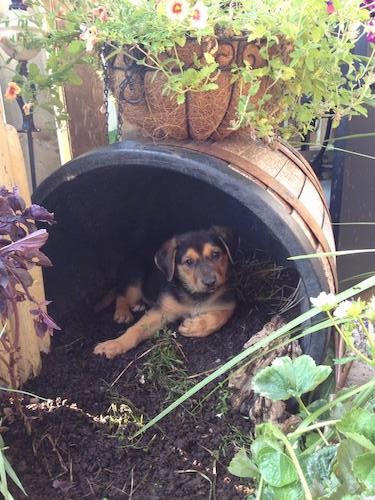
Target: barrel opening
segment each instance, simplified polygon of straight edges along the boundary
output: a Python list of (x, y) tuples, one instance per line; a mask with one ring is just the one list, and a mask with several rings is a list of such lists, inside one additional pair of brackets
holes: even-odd
[[(252, 294), (252, 273), (258, 271), (274, 281), (275, 289), (294, 297), (293, 315), (308, 309), (309, 297), (315, 295), (324, 287), (324, 275), (316, 263), (303, 261), (296, 263), (287, 260), (289, 256), (311, 250), (298, 228), (282, 211), (279, 202), (258, 186), (219, 160), (178, 148), (143, 146), (123, 143), (121, 147), (98, 150), (73, 161), (44, 182), (35, 195), (35, 201), (55, 212), (57, 224), (50, 229), (50, 238), (45, 250), (55, 265), (45, 275), (47, 297), (54, 301), (54, 309), (60, 319), (78, 310), (92, 311), (95, 303), (115, 284), (119, 265), (137, 252), (141, 245), (157, 246), (174, 234), (218, 224), (230, 226), (239, 236), (241, 241), (237, 271)], [(325, 352), (326, 334), (317, 337), (303, 339), (302, 348), (320, 361)], [(269, 306), (268, 315), (279, 312), (275, 304)], [(277, 274), (279, 267), (285, 269), (284, 274)], [(248, 311), (251, 317), (251, 304), (247, 303)]]

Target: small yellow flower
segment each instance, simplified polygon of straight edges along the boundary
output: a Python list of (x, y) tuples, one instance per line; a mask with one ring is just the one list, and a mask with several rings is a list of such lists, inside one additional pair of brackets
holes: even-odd
[(351, 302), (351, 304), (347, 311), (348, 318), (349, 317), (354, 318), (358, 318), (361, 314), (366, 304), (367, 303), (363, 302), (360, 298), (358, 300)]

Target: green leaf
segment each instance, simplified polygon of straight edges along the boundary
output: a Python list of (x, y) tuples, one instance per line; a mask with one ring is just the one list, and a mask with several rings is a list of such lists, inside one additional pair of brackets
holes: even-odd
[(81, 52), (85, 50), (85, 45), (83, 41), (79, 40), (73, 40), (67, 47), (67, 52), (73, 55), (79, 54)]
[(40, 70), (37, 64), (33, 63), (30, 63), (28, 66), (28, 70), (30, 78), (33, 79), (40, 74)]
[(185, 102), (185, 94), (179, 94), (176, 96), (176, 100), (179, 105), (184, 104)]
[(373, 98), (364, 98), (364, 103), (369, 106), (374, 107), (375, 107), (375, 99)]
[(254, 391), (275, 401), (280, 400), (286, 400), (292, 397), (299, 397), (303, 394), (313, 390), (329, 376), (332, 370), (330, 366), (316, 366), (315, 362), (309, 355), (303, 355), (293, 360), (288, 357), (282, 357), (275, 360), (270, 367), (265, 368), (256, 374), (253, 380), (253, 387)]
[(362, 434), (357, 433), (353, 432), (344, 432), (345, 436), (354, 441), (367, 450), (373, 452), (375, 452), (375, 445), (368, 439)]
[(257, 452), (256, 462), (259, 470), (264, 480), (272, 486), (281, 487), (294, 482), (297, 480), (297, 473), (291, 460), (286, 454), (270, 446), (265, 446)]
[(355, 458), (363, 452), (363, 448), (352, 440), (346, 439), (339, 444), (336, 457), (336, 462), (333, 467), (333, 471), (340, 482), (344, 485), (346, 493), (355, 493), (358, 488), (358, 484), (353, 474), (352, 465)]
[(25, 496), (27, 496), (26, 492), (23, 487), (15, 471), (5, 456), (3, 456), (5, 470), (7, 474), (12, 480), (15, 484), (22, 492)]
[(215, 63), (215, 59), (213, 55), (207, 52), (205, 52), (204, 55), (205, 61), (206, 59), (207, 64), (211, 64)]
[(175, 43), (181, 47), (184, 47), (186, 43), (186, 37), (184, 36), (180, 36), (182, 37), (176, 37), (175, 39)]
[[(328, 401), (325, 399), (319, 399), (312, 402), (312, 403), (307, 406), (309, 413), (312, 413), (319, 409), (327, 404)], [(330, 417), (330, 413), (327, 409), (327, 411), (320, 415), (317, 420), (328, 420)], [(305, 411), (303, 411), (299, 413), (304, 418), (306, 415)]]
[(238, 477), (245, 478), (259, 478), (259, 471), (255, 465), (248, 456), (245, 449), (241, 448), (232, 459), (228, 467), (229, 472), (234, 475)]
[(264, 492), (264, 496), (261, 496), (262, 500), (304, 500), (305, 496), (299, 482), (293, 483), (280, 488), (268, 486), (266, 487)]
[(365, 485), (369, 489), (375, 491), (375, 453), (366, 453), (355, 458), (353, 462), (353, 471), (357, 479)]
[(307, 476), (310, 484), (315, 482), (321, 483), (328, 479), (331, 473), (333, 461), (336, 455), (337, 445), (331, 445), (330, 446), (326, 446), (317, 450), (308, 458), (306, 466)]
[(337, 425), (337, 429), (342, 433), (346, 435), (351, 434), (362, 435), (368, 440), (375, 445), (375, 413), (371, 411), (361, 408), (354, 408), (346, 413), (342, 420)]

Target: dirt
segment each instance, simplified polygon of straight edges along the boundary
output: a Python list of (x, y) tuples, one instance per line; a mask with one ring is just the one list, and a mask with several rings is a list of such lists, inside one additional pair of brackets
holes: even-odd
[[(190, 385), (202, 379), (204, 375), (240, 351), (244, 343), (268, 321), (274, 310), (268, 311), (266, 306), (243, 306), (222, 330), (205, 339), (192, 340), (166, 333), (113, 360), (107, 360), (92, 354), (94, 344), (121, 332), (122, 328), (112, 322), (110, 310), (99, 316), (81, 312), (59, 321), (64, 331), (55, 334), (50, 355), (44, 357), (42, 374), (28, 383), (25, 389), (49, 400), (45, 402), (25, 396), (22, 405), (31, 430), (28, 435), (24, 424), (19, 417), (5, 423), (11, 429), (3, 435), (9, 450), (7, 454), (31, 500), (58, 499), (131, 499), (135, 500), (180, 499), (245, 499), (252, 492), (248, 482), (230, 475), (226, 467), (235, 451), (251, 432), (249, 422), (231, 409), (227, 385), (223, 384), (212, 393), (217, 384), (212, 384), (172, 413), (140, 438), (131, 439), (132, 434), (146, 421), (157, 414)], [(162, 361), (170, 364), (167, 370), (157, 368)], [(13, 488), (16, 499), (25, 497)]]

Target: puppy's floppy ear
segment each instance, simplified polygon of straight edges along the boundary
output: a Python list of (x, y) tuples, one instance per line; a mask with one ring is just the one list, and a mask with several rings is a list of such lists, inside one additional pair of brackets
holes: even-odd
[(173, 279), (175, 269), (175, 260), (177, 244), (176, 238), (172, 238), (164, 243), (155, 255), (154, 259), (157, 267), (163, 272), (169, 282)]
[(234, 260), (234, 256), (237, 250), (239, 243), (239, 238), (230, 228), (223, 226), (212, 226), (211, 229), (219, 238), (225, 249), (230, 261), (233, 265)]

